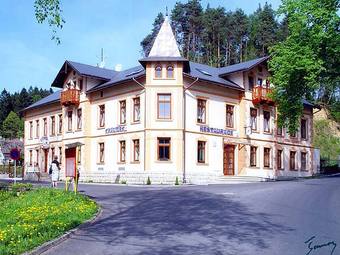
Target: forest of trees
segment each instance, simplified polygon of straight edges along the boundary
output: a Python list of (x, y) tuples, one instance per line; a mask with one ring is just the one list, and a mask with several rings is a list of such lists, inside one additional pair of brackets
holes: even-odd
[(0, 97), (0, 136), (6, 138), (11, 138), (22, 137), (23, 131), (23, 121), (20, 117), (20, 111), (35, 102), (53, 93), (52, 89), (47, 90), (35, 87), (31, 87), (27, 90), (28, 89), (24, 88), (19, 92), (12, 93), (12, 94), (5, 89), (1, 92)]
[[(170, 14), (171, 21), (177, 41), (183, 57), (195, 62), (204, 63), (212, 66), (219, 67), (237, 63), (260, 57), (269, 55), (269, 47), (285, 39), (288, 33), (287, 22), (286, 18), (278, 21), (276, 14), (271, 5), (267, 3), (263, 6), (259, 5), (256, 11), (247, 16), (241, 8), (234, 11), (228, 11), (223, 7), (212, 8), (208, 5), (204, 10), (199, 0), (189, 0), (187, 3), (177, 2)], [(164, 18), (163, 14), (159, 13), (154, 21), (151, 33), (147, 35), (141, 43), (143, 56), (147, 56), (151, 48), (154, 39), (159, 30)]]

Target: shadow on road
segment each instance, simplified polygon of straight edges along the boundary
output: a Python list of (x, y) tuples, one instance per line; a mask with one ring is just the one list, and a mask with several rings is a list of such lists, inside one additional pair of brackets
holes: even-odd
[(142, 190), (119, 193), (98, 198), (103, 207), (102, 217), (89, 227), (80, 231), (71, 238), (80, 245), (84, 244), (83, 249), (88, 245), (89, 251), (94, 249), (100, 254), (111, 254), (114, 250), (118, 254), (233, 254), (241, 254), (246, 250), (249, 255), (253, 249), (255, 255), (257, 250), (262, 250), (267, 248), (272, 237), (294, 230), (274, 222), (276, 216), (263, 213), (255, 213), (239, 202), (225, 196), (206, 192), (187, 190), (175, 190)]

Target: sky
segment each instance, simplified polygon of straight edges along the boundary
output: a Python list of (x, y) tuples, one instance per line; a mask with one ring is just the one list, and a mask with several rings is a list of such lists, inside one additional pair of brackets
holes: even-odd
[[(5, 88), (12, 93), (20, 90), (24, 87), (35, 86), (48, 89), (65, 60), (70, 60), (96, 66), (100, 61), (100, 50), (104, 49), (106, 68), (113, 68), (120, 63), (124, 69), (138, 65), (138, 59), (142, 58), (140, 42), (151, 30), (153, 21), (159, 12), (165, 12), (166, 5), (171, 11), (177, 0), (61, 0), (64, 18), (66, 22), (62, 30), (57, 32), (62, 42), (58, 46), (51, 38), (52, 33), (47, 24), (38, 24), (34, 15), (34, 0), (1, 0), (0, 19), (0, 91)], [(223, 6), (228, 10), (242, 9), (248, 14), (256, 10), (259, 4), (264, 5), (265, 0), (201, 0), (202, 6), (206, 7), (208, 3), (213, 7)], [(281, 0), (267, 0), (276, 10)]]

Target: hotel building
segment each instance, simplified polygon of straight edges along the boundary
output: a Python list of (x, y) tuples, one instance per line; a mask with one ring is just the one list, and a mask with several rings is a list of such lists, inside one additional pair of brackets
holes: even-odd
[(317, 172), (312, 143), (313, 105), (304, 100), (304, 109), (299, 131), (293, 136), (289, 135), (284, 128), (278, 128), (276, 124), (276, 108), (274, 103), (267, 95), (272, 85), (268, 83), (267, 57), (257, 59), (221, 68), (191, 62), (181, 56), (168, 19), (166, 18), (155, 40), (149, 56), (140, 60), (138, 66), (122, 71), (118, 71), (69, 61), (65, 61), (52, 84), (58, 91), (35, 103), (24, 110), (25, 126), (25, 162), (28, 167), (39, 165), (41, 171), (46, 173), (53, 156), (58, 155), (62, 169), (62, 177), (69, 171), (80, 170), (80, 181), (145, 183), (149, 176), (152, 183), (174, 183), (176, 179), (190, 183), (212, 183), (229, 176), (250, 176), (274, 179), (286, 176), (310, 176)]

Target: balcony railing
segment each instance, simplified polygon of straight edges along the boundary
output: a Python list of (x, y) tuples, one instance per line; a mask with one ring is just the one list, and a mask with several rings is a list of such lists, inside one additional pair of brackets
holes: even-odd
[(274, 103), (274, 102), (269, 96), (270, 93), (272, 93), (272, 89), (264, 87), (258, 86), (260, 87), (254, 87), (252, 91), (252, 100), (254, 104), (266, 104), (273, 105)]
[(62, 91), (61, 94), (61, 104), (65, 106), (76, 105), (78, 105), (80, 100), (80, 91), (76, 89), (67, 89), (69, 90)]

